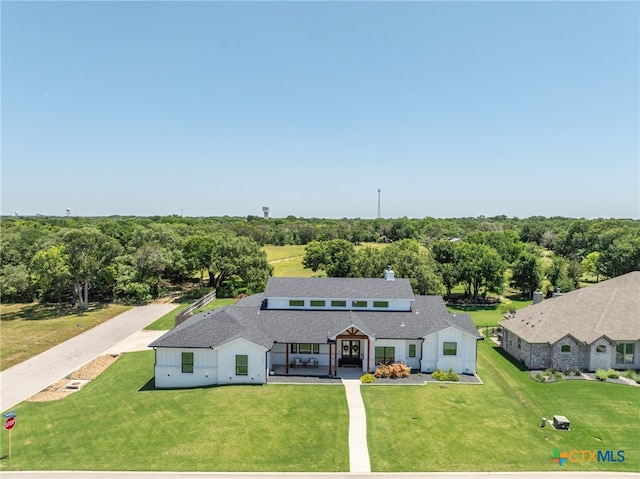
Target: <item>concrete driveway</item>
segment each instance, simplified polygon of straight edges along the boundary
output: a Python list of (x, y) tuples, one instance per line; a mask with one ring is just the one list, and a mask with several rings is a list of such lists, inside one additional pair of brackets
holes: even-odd
[(4, 412), (29, 397), (68, 375), (97, 357), (108, 352), (126, 352), (126, 341), (121, 348), (117, 348), (122, 342), (176, 307), (172, 304), (152, 304), (145, 306), (135, 307), (92, 329), (7, 370), (0, 373), (0, 411)]

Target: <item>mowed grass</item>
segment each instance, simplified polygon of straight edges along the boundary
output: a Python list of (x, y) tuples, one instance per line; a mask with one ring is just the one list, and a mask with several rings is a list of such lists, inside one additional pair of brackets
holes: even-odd
[(302, 263), (305, 252), (305, 245), (288, 245), (284, 246), (265, 246), (261, 248), (267, 253), (267, 260), (273, 268), (273, 277), (309, 277), (318, 276), (319, 273), (303, 267)]
[[(192, 304), (194, 301), (183, 303), (151, 324), (146, 327), (145, 330), (159, 330), (159, 331), (172, 329), (175, 325), (175, 319), (176, 315), (183, 311)], [(223, 298), (219, 299), (216, 299), (203, 308), (194, 311), (194, 314), (201, 312), (206, 311), (233, 304), (235, 300), (232, 298)]]
[(476, 326), (481, 327), (495, 326), (505, 319), (503, 314), (512, 309), (517, 310), (523, 308), (532, 304), (532, 300), (525, 300), (513, 297), (504, 299), (499, 305), (468, 305), (448, 306), (448, 310), (453, 313), (462, 313), (469, 314)]
[(0, 304), (1, 331), (0, 338), (0, 370), (6, 369), (24, 361), (115, 317), (128, 310), (130, 306), (107, 304), (92, 305), (91, 309), (86, 312), (73, 312), (67, 309), (61, 310), (59, 305), (44, 305), (37, 303), (30, 304)]
[[(348, 443), (348, 410), (344, 388), (340, 386), (294, 385), (230, 386), (179, 390), (153, 390), (153, 351), (124, 354), (96, 380), (64, 399), (46, 403), (21, 403), (16, 408), (17, 422), (12, 439), (12, 458), (0, 460), (0, 470), (118, 470), (173, 471), (347, 471), (349, 466)], [(8, 432), (1, 430), (1, 456), (7, 454)]]
[[(549, 459), (555, 448), (568, 452), (572, 450), (625, 450), (625, 462), (603, 462), (565, 463), (560, 472), (609, 470), (627, 472), (640, 470), (640, 435), (638, 431), (640, 404), (640, 388), (623, 385), (580, 380), (566, 380), (550, 384), (537, 383), (531, 380), (529, 371), (521, 371), (499, 352), (491, 341), (479, 341), (478, 373), (485, 385), (431, 384), (423, 387), (371, 386), (361, 388), (367, 413), (368, 443), (373, 471), (559, 471), (559, 465)], [(556, 431), (548, 424), (544, 429), (540, 427), (542, 417), (550, 418), (557, 414), (567, 416), (571, 422), (571, 431)]]

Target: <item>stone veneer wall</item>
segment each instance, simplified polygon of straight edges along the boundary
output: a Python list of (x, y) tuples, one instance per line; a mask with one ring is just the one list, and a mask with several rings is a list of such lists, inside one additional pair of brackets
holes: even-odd
[[(556, 369), (560, 370), (569, 369), (579, 369), (586, 370), (589, 366), (589, 346), (581, 343), (576, 342), (573, 338), (568, 336), (561, 339), (552, 346), (552, 366)], [(561, 349), (563, 345), (567, 345), (571, 348), (570, 352), (562, 352)]]

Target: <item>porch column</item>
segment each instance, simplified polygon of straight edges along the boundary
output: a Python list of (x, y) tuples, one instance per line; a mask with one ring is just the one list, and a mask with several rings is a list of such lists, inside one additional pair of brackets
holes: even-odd
[(367, 368), (366, 372), (369, 373), (370, 371), (370, 338), (367, 338)]
[(285, 343), (286, 351), (286, 366), (285, 364), (286, 369), (285, 370), (286, 374), (289, 374), (289, 344), (287, 343)]
[(328, 371), (330, 376), (331, 375), (332, 369), (332, 363), (331, 359), (332, 347), (330, 342), (329, 344), (329, 366)]
[(337, 376), (337, 355), (338, 345), (338, 341), (336, 338), (336, 341), (334, 349), (334, 377)]

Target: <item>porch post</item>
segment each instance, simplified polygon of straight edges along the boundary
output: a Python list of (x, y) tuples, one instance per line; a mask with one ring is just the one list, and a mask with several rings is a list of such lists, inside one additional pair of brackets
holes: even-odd
[(337, 376), (337, 356), (338, 344), (338, 340), (336, 337), (336, 344), (334, 348), (334, 377)]
[(366, 372), (369, 373), (370, 371), (370, 338), (367, 338), (367, 368)]
[(286, 351), (286, 361), (285, 370), (286, 374), (289, 374), (289, 344), (287, 343), (285, 343)]
[(329, 366), (328, 371), (330, 376), (331, 375), (332, 365), (331, 356), (332, 350), (331, 343), (329, 343)]

